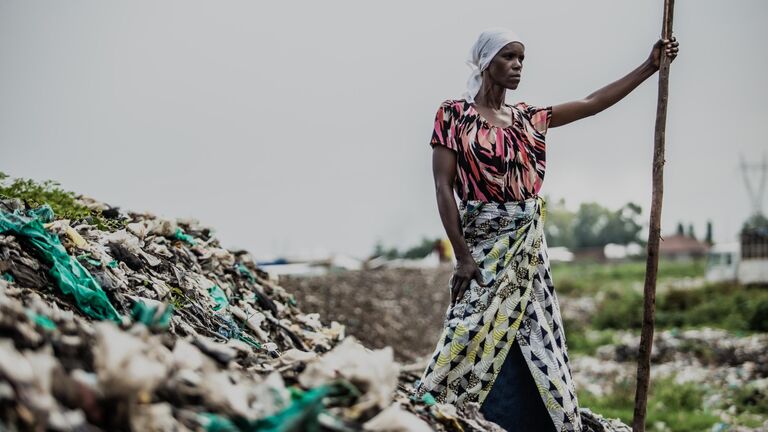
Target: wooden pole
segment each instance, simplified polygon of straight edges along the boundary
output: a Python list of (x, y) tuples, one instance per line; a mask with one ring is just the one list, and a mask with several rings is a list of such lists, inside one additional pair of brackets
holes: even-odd
[[(652, 175), (653, 185), (649, 235), (647, 249), (647, 256), (644, 292), (644, 310), (639, 351), (637, 373), (637, 381), (632, 428), (634, 432), (643, 432), (645, 428), (645, 420), (647, 404), (647, 396), (650, 378), (650, 356), (652, 348), (654, 329), (656, 282), (658, 267), (658, 258), (659, 240), (661, 236), (660, 227), (661, 212), (663, 195), (663, 172), (665, 145), (665, 129), (667, 109), (668, 87), (670, 60), (666, 55), (665, 46), (661, 46), (657, 107)], [(665, 0), (662, 34), (662, 39), (671, 39), (672, 29), (674, 0)]]

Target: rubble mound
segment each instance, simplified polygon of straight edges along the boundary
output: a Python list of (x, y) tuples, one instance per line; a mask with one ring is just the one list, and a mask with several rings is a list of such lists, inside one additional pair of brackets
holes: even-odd
[[(352, 337), (346, 337), (344, 326), (336, 322), (323, 323), (318, 314), (303, 314), (293, 296), (255, 265), (248, 252), (226, 250), (213, 235), (213, 231), (193, 220), (168, 220), (144, 213), (125, 213), (90, 198), (77, 196), (78, 203), (100, 215), (58, 220), (49, 205), (30, 206), (17, 199), (0, 199), (0, 430), (269, 431), (490, 431), (502, 429), (484, 420), (472, 403), (464, 411), (428, 399), (414, 400), (409, 394), (417, 375), (396, 363), (390, 346), (370, 351)], [(606, 420), (585, 408), (582, 412), (590, 431), (629, 431), (628, 427), (615, 420)]]

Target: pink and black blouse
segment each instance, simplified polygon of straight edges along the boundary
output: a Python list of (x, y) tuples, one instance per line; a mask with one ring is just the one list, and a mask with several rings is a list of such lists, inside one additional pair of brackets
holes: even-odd
[(505, 128), (490, 125), (475, 109), (475, 104), (462, 99), (448, 99), (443, 102), (437, 111), (430, 146), (441, 145), (457, 152), (457, 175), (454, 189), (462, 201), (475, 200), (486, 202), (501, 202), (522, 200), (537, 196), (543, 182), (546, 165), (545, 136), (551, 120), (552, 106), (538, 107), (521, 102), (514, 105), (504, 104), (512, 109), (514, 120), (513, 124)]

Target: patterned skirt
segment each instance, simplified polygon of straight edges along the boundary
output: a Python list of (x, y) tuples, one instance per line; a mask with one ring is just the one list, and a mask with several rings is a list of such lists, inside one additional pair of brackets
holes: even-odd
[[(461, 202), (459, 207), (464, 237), (475, 261), (481, 270), (486, 287), (481, 287), (473, 280), (461, 299), (447, 309), (442, 332), (430, 361), (415, 389), (417, 398), (429, 392), (439, 403), (450, 403), (460, 407), (466, 402), (478, 402), (485, 413), (506, 412), (503, 418), (491, 419), (512, 432), (527, 422), (542, 420), (529, 418), (537, 412), (547, 412), (552, 422), (546, 422), (557, 431), (582, 431), (576, 393), (572, 379), (560, 310), (552, 279), (543, 227), (547, 206), (542, 197), (536, 196), (525, 200), (496, 203), (487, 203), (473, 200)], [(535, 386), (544, 410), (526, 410), (523, 405), (503, 397), (510, 387), (521, 396)], [(524, 376), (514, 364), (514, 355), (507, 356), (515, 342), (528, 371), (533, 383), (526, 386)], [(493, 389), (493, 394), (488, 400), (493, 406), (482, 406)], [(503, 369), (498, 388), (493, 387)]]

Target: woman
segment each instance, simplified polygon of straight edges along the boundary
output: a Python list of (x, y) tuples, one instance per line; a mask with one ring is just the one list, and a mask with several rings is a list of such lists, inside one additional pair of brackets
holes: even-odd
[[(438, 402), (460, 405), (466, 402), (478, 402), (485, 417), (510, 431), (582, 431), (576, 393), (572, 379), (558, 300), (554, 288), (543, 230), (545, 203), (539, 194), (545, 171), (545, 136), (548, 129), (561, 126), (598, 113), (616, 103), (659, 69), (661, 49), (673, 60), (678, 53), (676, 38), (656, 42), (647, 60), (629, 74), (582, 99), (553, 106), (535, 106), (520, 102), (512, 106), (505, 103), (506, 89), (515, 90), (520, 82), (525, 48), (518, 36), (504, 28), (491, 28), (481, 33), (467, 62), (473, 69), (463, 99), (447, 99), (439, 107), (430, 144), (433, 148), (433, 168), (439, 214), (456, 256), (457, 263), (450, 281), (451, 302), (446, 313), (444, 328), (432, 357), (415, 390), (419, 398), (430, 392)], [(454, 188), (461, 200), (458, 208), (453, 194)]]

